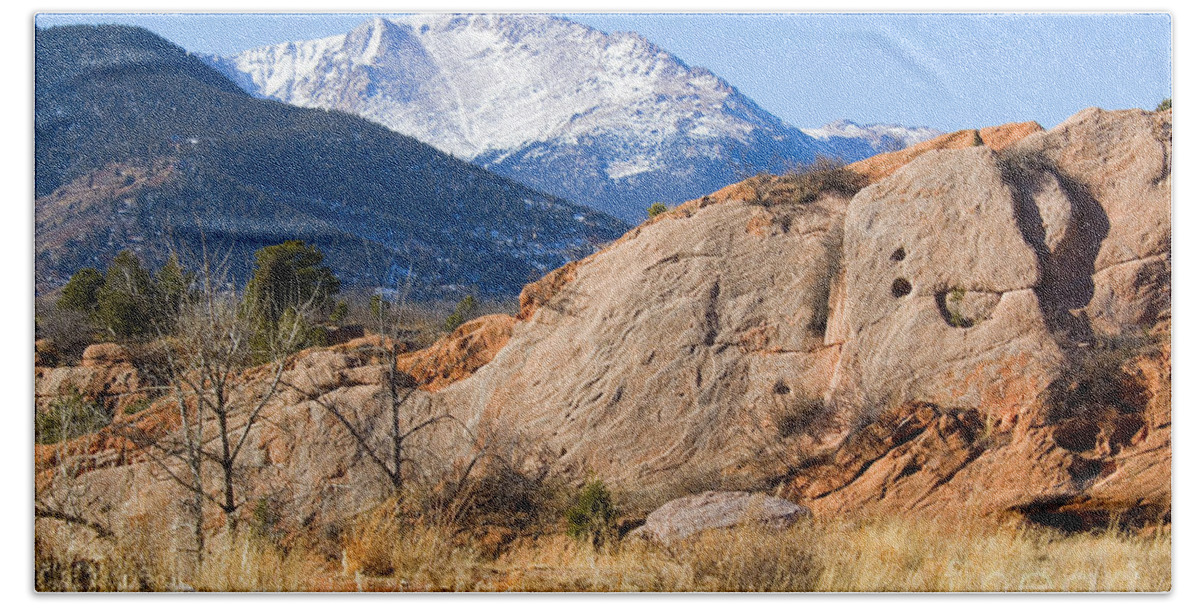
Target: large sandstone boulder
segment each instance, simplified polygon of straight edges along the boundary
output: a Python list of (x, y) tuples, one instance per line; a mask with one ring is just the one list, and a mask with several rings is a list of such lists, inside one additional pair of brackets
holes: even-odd
[[(454, 420), (411, 437), (413, 476), (432, 483), (456, 474), (483, 449), (524, 471), (598, 477), (624, 492), (635, 510), (703, 491), (761, 489), (781, 484), (786, 498), (808, 505), (817, 515), (918, 513), (931, 516), (1017, 516), (1080, 529), (1113, 513), (1141, 520), (1170, 517), (1170, 113), (1088, 111), (1045, 133), (989, 132), (984, 145), (925, 151), (904, 161), (852, 198), (830, 195), (800, 204), (780, 181), (746, 181), (657, 216), (593, 256), (552, 273), (523, 292), (519, 316), (478, 319), (425, 351), (404, 355), (401, 367), (420, 388), (405, 395), (406, 424), (448, 413)], [(359, 439), (386, 447), (391, 413), (382, 339), (367, 337), (331, 348), (307, 350), (286, 361), (283, 389), (269, 400), (245, 445), (239, 492), (268, 501), (292, 525), (326, 526), (368, 508), (389, 491), (388, 481), (364, 453)], [(48, 491), (94, 498), (89, 507), (116, 521), (178, 512), (179, 488), (121, 443), (90, 441), (86, 473), (45, 481)], [(38, 395), (75, 380), (107, 387), (110, 381), (71, 376), (119, 368), (118, 355), (89, 358), (108, 367), (38, 368)], [(256, 400), (273, 380), (269, 368), (256, 368), (239, 376), (237, 400)], [(158, 403), (141, 415), (161, 417), (157, 429), (169, 429), (171, 403)], [(357, 440), (329, 411), (333, 405), (359, 428)]]
[(1172, 113), (1135, 110), (1108, 112), (1093, 108), (1078, 113), (1051, 131), (1035, 134), (1013, 146), (1015, 155), (1039, 155), (1055, 165), (1062, 178), (1080, 192), (1074, 201), (1082, 222), (1071, 234), (1064, 234), (1066, 251), (1056, 259), (1047, 260), (1052, 272), (1065, 277), (1080, 274), (1074, 294), (1068, 293), (1064, 305), (1072, 308), (1081, 307), (1094, 328), (1105, 333), (1116, 333), (1131, 326), (1149, 327), (1170, 317)]
[(122, 363), (130, 363), (132, 358), (128, 349), (121, 345), (113, 343), (90, 344), (84, 351), (82, 357), (82, 367), (101, 367), (114, 365)]
[(710, 489), (715, 485), (743, 486), (788, 470), (818, 441), (805, 433), (784, 431), (781, 421), (802, 419), (818, 410), (839, 350), (824, 343), (830, 293), (834, 282), (845, 198), (828, 197), (808, 204), (712, 198), (644, 224), (604, 251), (554, 274), (524, 295), (522, 317), (504, 348), (470, 377), (439, 390), (437, 399), (493, 442), (526, 446), (534, 459), (559, 471), (585, 474), (588, 470), (649, 495), (662, 488)]
[(766, 495), (746, 492), (706, 492), (669, 501), (648, 515), (644, 525), (634, 530), (630, 534), (666, 544), (681, 540), (705, 530), (727, 528), (742, 525), (755, 525), (777, 530), (782, 530), (811, 515), (811, 511), (807, 508), (782, 499)]
[(145, 388), (148, 382), (133, 364), (130, 352), (120, 344), (91, 344), (84, 352), (81, 366), (53, 367), (34, 366), (35, 405), (41, 410), (57, 399), (77, 393), (86, 399), (104, 408), (109, 414), (119, 416), (125, 406), (147, 398)]
[[(843, 265), (845, 273), (844, 303), (833, 323), (838, 341), (845, 343), (833, 385), (835, 400), (870, 411), (890, 403), (919, 400), (951, 406), (977, 407), (1002, 415), (1039, 394), (1054, 380), (1063, 361), (1037, 289), (1048, 285), (1038, 253), (1041, 238), (1028, 232), (1019, 196), (1005, 179), (998, 154), (983, 146), (960, 150), (928, 152), (891, 177), (866, 188), (855, 197), (846, 216)], [(1059, 225), (1070, 221), (1068, 204), (1061, 192), (1048, 185), (1035, 195), (1056, 213)]]
[(841, 403), (861, 406), (861, 430), (850, 433), (838, 448), (801, 470), (787, 495), (810, 503), (818, 513), (840, 513), (1021, 514), (1033, 520), (1078, 529), (1113, 516), (1151, 522), (1170, 514), (1169, 346), (1170, 317), (1170, 113), (1092, 111), (1083, 111), (1051, 131), (1029, 135), (999, 154), (982, 148), (927, 153), (855, 197), (847, 214), (845, 236), (845, 300), (830, 323), (843, 346), (831, 397)]

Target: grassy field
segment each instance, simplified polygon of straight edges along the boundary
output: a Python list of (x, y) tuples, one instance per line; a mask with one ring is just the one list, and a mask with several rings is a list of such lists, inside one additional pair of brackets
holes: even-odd
[(146, 547), (118, 546), (101, 559), (82, 560), (40, 538), (35, 553), (38, 589), (124, 591), (186, 589), (217, 591), (915, 591), (1164, 591), (1171, 589), (1171, 537), (1169, 527), (1136, 535), (1115, 530), (1067, 535), (1043, 528), (1001, 527), (965, 522), (950, 524), (899, 519), (866, 521), (820, 520), (804, 522), (784, 532), (745, 528), (711, 531), (668, 548), (629, 538), (596, 548), (554, 531), (517, 537), (499, 547), (486, 537), (374, 515), (360, 521), (339, 539), (340, 559), (328, 548), (296, 538), (288, 549), (247, 532), (232, 541), (219, 537), (210, 542), (201, 569), (173, 567), (180, 561)]

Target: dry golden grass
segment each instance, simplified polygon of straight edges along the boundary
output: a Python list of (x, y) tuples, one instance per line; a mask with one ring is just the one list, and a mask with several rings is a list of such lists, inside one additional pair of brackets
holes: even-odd
[(1171, 544), (1169, 530), (1142, 538), (1114, 530), (1093, 534), (1068, 535), (1042, 528), (996, 528), (984, 522), (943, 523), (895, 519), (869, 522), (828, 522), (792, 533), (808, 541), (821, 571), (815, 586), (820, 591), (1165, 591), (1171, 588)]
[(326, 562), (302, 550), (286, 552), (270, 542), (249, 534), (243, 534), (231, 541), (221, 538), (210, 550), (197, 574), (187, 582), (198, 591), (305, 591), (311, 589), (313, 574), (327, 568)]
[[(631, 538), (596, 549), (558, 532), (518, 539), (495, 559), (485, 558), (477, 540), (443, 527), (423, 525), (387, 515), (396, 511), (383, 507), (364, 518), (343, 538), (344, 557), (340, 565), (299, 548), (288, 552), (247, 534), (232, 542), (213, 540), (201, 571), (187, 576), (172, 569), (170, 556), (124, 555), (89, 562), (88, 590), (167, 590), (184, 583), (199, 590), (246, 591), (324, 590), (597, 591), (1168, 591), (1171, 587), (1171, 537), (1168, 529), (1141, 536), (1116, 531), (1067, 535), (1041, 528), (998, 527), (981, 522), (946, 523), (897, 519), (869, 521), (811, 521), (780, 533), (750, 527), (710, 531), (668, 548)], [(80, 589), (77, 559), (41, 549), (37, 557), (39, 572), (53, 574), (39, 578), (39, 589)]]
[(414, 590), (446, 590), (465, 591), (474, 589), (476, 580), (475, 572), (482, 561), (469, 538), (463, 538), (444, 527), (423, 525), (394, 515), (399, 512), (396, 500), (389, 500), (363, 517), (343, 541), (342, 574), (346, 576), (388, 577), (396, 582), (396, 588)]

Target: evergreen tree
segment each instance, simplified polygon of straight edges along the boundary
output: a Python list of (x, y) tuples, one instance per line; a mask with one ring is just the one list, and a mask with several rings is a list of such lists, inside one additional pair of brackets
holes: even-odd
[[(255, 329), (252, 341), (255, 360), (262, 361), (267, 354), (278, 354), (277, 341), (286, 333), (286, 342), (296, 349), (323, 343), (323, 335), (314, 324), (315, 319), (325, 317), (332, 306), (333, 298), (340, 290), (340, 283), (329, 267), (323, 265), (324, 256), (318, 249), (299, 240), (292, 240), (278, 245), (265, 247), (255, 252), (255, 268), (244, 294), (244, 310), (251, 316)], [(298, 335), (304, 338), (299, 341), (293, 339)]]
[(168, 311), (178, 311), (181, 305), (188, 300), (195, 277), (194, 273), (185, 270), (175, 254), (171, 254), (167, 262), (158, 272), (155, 277), (155, 281), (158, 295), (163, 306)]
[(64, 287), (57, 304), (58, 309), (81, 312), (92, 316), (96, 314), (99, 303), (98, 295), (105, 282), (104, 275), (98, 270), (89, 267), (81, 269), (75, 273)]
[(476, 299), (469, 294), (458, 303), (454, 312), (446, 318), (444, 325), (445, 331), (452, 331), (464, 323), (472, 318), (478, 306)]
[(292, 240), (278, 245), (265, 247), (255, 252), (255, 268), (246, 290), (246, 301), (253, 314), (272, 325), (277, 324), (287, 309), (309, 309), (315, 311), (324, 311), (329, 308), (333, 296), (340, 292), (340, 283), (330, 268), (323, 265), (324, 255), (314, 247), (299, 240)]
[(157, 292), (150, 273), (143, 268), (137, 256), (128, 250), (122, 250), (111, 262), (105, 274), (104, 284), (98, 291), (96, 321), (114, 337), (120, 339), (129, 339), (147, 334), (155, 327), (159, 311), (155, 306)]

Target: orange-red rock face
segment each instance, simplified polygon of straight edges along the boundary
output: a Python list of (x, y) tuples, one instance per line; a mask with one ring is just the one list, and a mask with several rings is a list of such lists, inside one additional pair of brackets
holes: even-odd
[[(1029, 123), (959, 133), (851, 166), (873, 182), (852, 198), (828, 194), (805, 204), (785, 196), (775, 182), (745, 181), (651, 219), (599, 253), (551, 273), (522, 292), (520, 315), (477, 318), (426, 350), (401, 355), (399, 367), (418, 379), (413, 411), (451, 413), (463, 426), (442, 427), (421, 440), (431, 474), (448, 469), (483, 446), (499, 446), (521, 467), (580, 476), (594, 474), (634, 495), (667, 498), (709, 489), (745, 490), (779, 482), (788, 496), (822, 514), (916, 513), (925, 516), (1023, 517), (1069, 528), (1084, 528), (1114, 515), (1138, 522), (1170, 517), (1170, 220), (1171, 114), (1086, 110), (1047, 132)], [(276, 491), (298, 520), (362, 508), (387, 487), (315, 397), (339, 404), (384, 439), (383, 367), (367, 339), (297, 354), (288, 364), (284, 378), (304, 390), (283, 391), (265, 412), (273, 422), (252, 432), (247, 467), (251, 489)], [(249, 370), (243, 384), (264, 383), (261, 371)], [(40, 370), (42, 387), (57, 370)], [(121, 466), (90, 472), (99, 479)]]
[(849, 169), (864, 175), (873, 183), (887, 177), (925, 153), (934, 150), (950, 150), (963, 149), (982, 145), (994, 150), (1001, 150), (1029, 135), (1044, 130), (1036, 121), (995, 126), (977, 130), (961, 130), (919, 143), (899, 151), (880, 154), (848, 165)]

